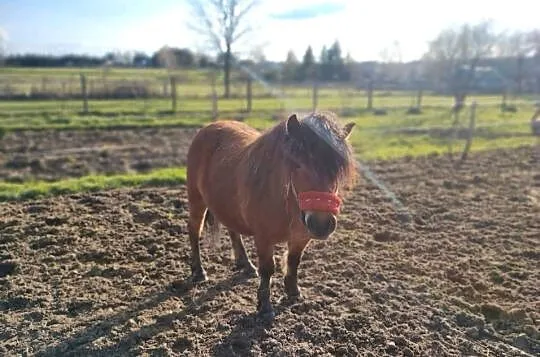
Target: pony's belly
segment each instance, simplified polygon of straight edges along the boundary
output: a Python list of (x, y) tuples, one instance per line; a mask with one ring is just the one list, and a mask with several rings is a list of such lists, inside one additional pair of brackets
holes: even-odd
[(216, 212), (211, 210), (211, 211), (220, 223), (230, 230), (243, 235), (250, 236), (254, 234), (248, 225), (247, 225), (239, 215), (220, 212), (216, 213)]

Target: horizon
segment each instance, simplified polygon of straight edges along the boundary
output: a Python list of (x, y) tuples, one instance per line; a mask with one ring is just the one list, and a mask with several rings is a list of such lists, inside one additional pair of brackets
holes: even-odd
[[(451, 7), (443, 8), (439, 5), (420, 0), (413, 0), (407, 3), (389, 0), (371, 3), (366, 5), (348, 0), (320, 1), (296, 0), (263, 1), (249, 16), (250, 22), (258, 24), (254, 32), (235, 46), (242, 58), (249, 58), (254, 52), (261, 51), (269, 62), (283, 62), (291, 49), (300, 61), (308, 46), (312, 46), (315, 57), (318, 58), (323, 46), (329, 46), (338, 39), (344, 57), (349, 53), (356, 62), (381, 61), (384, 51), (391, 59), (407, 62), (419, 59), (427, 49), (428, 41), (436, 36), (443, 29), (465, 23), (477, 23), (484, 20), (492, 20), (496, 31), (530, 31), (537, 26), (535, 11), (525, 11), (528, 5), (526, 1), (516, 0), (511, 8), (483, 0), (472, 3), (456, 0)], [(187, 29), (188, 9), (186, 1), (163, 0), (156, 4), (148, 0), (138, 0), (136, 6), (126, 0), (106, 1), (96, 0), (91, 3), (76, 3), (65, 0), (54, 0), (45, 5), (38, 0), (4, 0), (0, 5), (0, 31), (3, 35), (5, 52), (9, 55), (29, 53), (54, 55), (79, 54), (102, 56), (109, 52), (139, 51), (150, 55), (164, 46), (190, 49), (194, 52), (211, 54), (205, 48), (201, 39)]]

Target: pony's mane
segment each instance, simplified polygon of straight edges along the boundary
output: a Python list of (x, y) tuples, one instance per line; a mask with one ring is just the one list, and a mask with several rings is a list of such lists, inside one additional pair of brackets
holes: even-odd
[(341, 187), (348, 186), (354, 182), (356, 171), (355, 163), (351, 147), (347, 141), (343, 139), (343, 129), (339, 126), (335, 115), (329, 112), (320, 112), (311, 114), (299, 120), (301, 131), (301, 141), (296, 138), (289, 138), (287, 152), (289, 157), (297, 164), (305, 165), (313, 174), (318, 176), (319, 180), (327, 182), (335, 182)]
[(356, 169), (351, 148), (347, 141), (343, 139), (343, 132), (332, 113), (321, 113), (313, 113), (300, 120), (300, 138), (290, 136), (286, 129), (286, 120), (282, 121), (259, 136), (251, 145), (248, 155), (248, 174), (246, 183), (252, 190), (253, 198), (270, 197), (281, 197), (288, 192), (292, 169), (298, 165), (304, 166), (323, 183), (336, 182), (340, 188), (348, 187), (353, 184), (356, 177)]

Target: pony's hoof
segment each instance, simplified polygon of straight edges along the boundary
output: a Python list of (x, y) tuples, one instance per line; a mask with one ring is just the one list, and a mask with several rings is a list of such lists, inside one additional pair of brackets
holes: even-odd
[(288, 295), (284, 296), (280, 299), (279, 303), (283, 305), (292, 305), (297, 303), (301, 303), (304, 300), (302, 295), (300, 294), (295, 294), (291, 295)]
[(238, 263), (234, 265), (233, 271), (238, 272), (240, 272), (245, 276), (249, 278), (254, 278), (258, 277), (258, 273), (257, 270), (252, 264), (248, 263)]
[(192, 283), (201, 283), (207, 281), (208, 279), (207, 275), (205, 271), (198, 271), (200, 272), (192, 273), (191, 278)]
[(266, 307), (268, 308), (261, 309), (258, 311), (257, 316), (261, 319), (267, 321), (273, 320), (275, 318), (276, 314), (272, 307)]

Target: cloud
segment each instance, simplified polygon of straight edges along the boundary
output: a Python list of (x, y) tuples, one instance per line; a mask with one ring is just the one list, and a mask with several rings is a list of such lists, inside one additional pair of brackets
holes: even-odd
[(9, 38), (7, 31), (5, 31), (1, 26), (0, 28), (0, 40), (3, 41), (7, 41)]
[(331, 2), (321, 2), (323, 3), (309, 5), (297, 8), (276, 13), (270, 15), (271, 18), (277, 20), (301, 20), (312, 19), (318, 17), (334, 14), (342, 11), (345, 9), (345, 5), (341, 3)]

